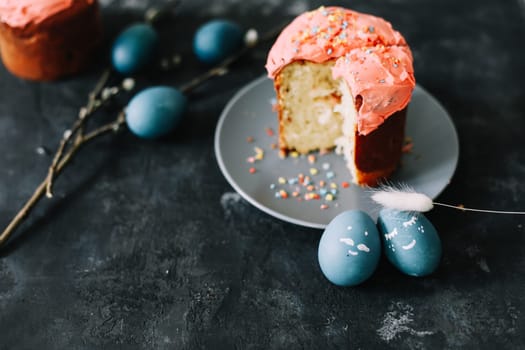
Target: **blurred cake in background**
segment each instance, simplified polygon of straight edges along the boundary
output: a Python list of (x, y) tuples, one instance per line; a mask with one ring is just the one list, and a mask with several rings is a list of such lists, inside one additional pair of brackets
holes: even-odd
[(0, 48), (2, 61), (7, 69), (15, 75), (25, 79), (38, 80), (53, 80), (80, 72), (92, 62), (94, 54), (102, 39), (102, 28), (97, 0), (0, 0)]

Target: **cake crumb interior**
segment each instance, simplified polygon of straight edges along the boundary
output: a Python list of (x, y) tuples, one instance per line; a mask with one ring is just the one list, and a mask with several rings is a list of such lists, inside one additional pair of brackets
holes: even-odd
[(345, 81), (341, 79), (333, 80), (332, 75), (333, 60), (322, 63), (315, 63), (307, 61), (297, 61), (288, 65), (279, 73), (278, 94), (281, 111), (280, 130), (280, 148), (288, 150), (294, 150), (300, 153), (306, 153), (318, 150), (328, 150), (336, 147), (336, 152), (344, 155), (349, 169), (355, 179), (355, 170), (353, 153), (355, 140), (356, 122), (357, 112), (355, 108), (354, 99)]
[(300, 153), (307, 153), (311, 151), (331, 149), (336, 146), (335, 140), (342, 135), (343, 118), (338, 107), (341, 102), (341, 94), (337, 82), (332, 79), (331, 69), (333, 65), (332, 61), (321, 64), (304, 61), (299, 61), (290, 64), (280, 72), (279, 101), (281, 108), (281, 148), (298, 151)]

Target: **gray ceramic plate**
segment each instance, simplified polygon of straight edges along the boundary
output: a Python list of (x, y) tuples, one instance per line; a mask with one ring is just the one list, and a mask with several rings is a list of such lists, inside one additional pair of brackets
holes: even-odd
[[(239, 91), (226, 106), (219, 120), (215, 135), (215, 152), (220, 169), (233, 188), (249, 202), (266, 213), (283, 220), (300, 225), (322, 229), (340, 212), (351, 209), (362, 209), (376, 219), (380, 208), (370, 200), (370, 193), (368, 189), (353, 185), (343, 189), (342, 182), (350, 182), (350, 176), (342, 157), (332, 153), (324, 155), (316, 154), (315, 162), (310, 158), (303, 156), (295, 158), (290, 156), (285, 159), (279, 157), (278, 150), (271, 147), (277, 143), (277, 115), (272, 109), (272, 102), (275, 98), (272, 81), (265, 77), (261, 77), (252, 82)], [(449, 116), (439, 102), (420, 86), (416, 86), (408, 109), (406, 135), (414, 140), (412, 152), (403, 155), (402, 165), (390, 180), (394, 184), (406, 184), (434, 199), (449, 183), (457, 165), (459, 150), (457, 133)], [(300, 173), (310, 176), (312, 183), (324, 189), (321, 198), (306, 200), (307, 187), (298, 184), (294, 184)], [(326, 200), (324, 193), (332, 191), (331, 182), (338, 186), (333, 200)], [(254, 147), (262, 149), (265, 154), (253, 163), (247, 160), (261, 152)], [(280, 190), (285, 191), (289, 198), (275, 197)], [(317, 169), (317, 174), (311, 175), (312, 168)], [(292, 197), (294, 191), (298, 197)], [(323, 180), (326, 184), (321, 186)]]

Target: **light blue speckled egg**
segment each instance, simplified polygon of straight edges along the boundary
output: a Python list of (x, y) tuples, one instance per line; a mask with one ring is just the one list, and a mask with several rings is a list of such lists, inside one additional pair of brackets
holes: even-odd
[(158, 34), (150, 25), (141, 23), (133, 25), (124, 30), (116, 39), (113, 45), (111, 54), (113, 67), (119, 72), (126, 75), (135, 73), (144, 67), (154, 57), (158, 42)]
[(182, 118), (187, 103), (186, 98), (180, 91), (174, 88), (166, 86), (157, 86), (148, 88), (140, 92), (131, 99), (126, 109), (126, 122), (129, 129), (137, 136), (150, 139), (163, 136), (171, 132), (175, 128)]
[(337, 215), (326, 227), (319, 244), (318, 253), (318, 258), (321, 270), (327, 279), (333, 283), (340, 286), (354, 286), (363, 282), (371, 276), (377, 267), (381, 253), (381, 244), (378, 231), (374, 222), (366, 213), (356, 210), (350, 210)]
[(388, 260), (403, 273), (413, 276), (425, 276), (430, 274), (436, 270), (440, 262), (442, 252), (441, 241), (435, 228), (427, 218), (421, 213), (398, 211), (390, 209), (384, 209), (380, 211), (378, 222), (378, 226), (383, 244), (383, 249)]
[(194, 53), (200, 61), (209, 64), (214, 64), (218, 63), (241, 48), (243, 44), (243, 31), (240, 26), (230, 21), (224, 20), (213, 20), (206, 23), (199, 28), (195, 34), (193, 43)]

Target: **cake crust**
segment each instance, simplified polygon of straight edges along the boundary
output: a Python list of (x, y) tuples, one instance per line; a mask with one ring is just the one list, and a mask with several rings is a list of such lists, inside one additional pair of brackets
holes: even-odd
[(392, 175), (398, 166), (402, 153), (402, 148), (404, 140), (404, 133), (406, 121), (406, 108), (395, 113), (386, 120), (381, 126), (371, 133), (367, 135), (361, 135), (356, 132), (354, 157), (356, 182), (363, 185), (375, 186)]

